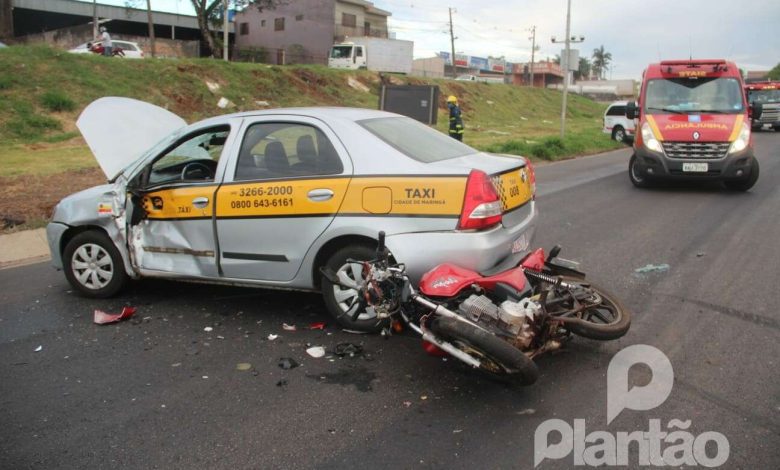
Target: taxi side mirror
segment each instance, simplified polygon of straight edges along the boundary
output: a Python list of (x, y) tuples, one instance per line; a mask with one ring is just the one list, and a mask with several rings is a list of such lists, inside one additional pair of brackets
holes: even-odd
[(755, 102), (750, 105), (751, 117), (753, 119), (760, 119), (763, 111), (763, 107), (762, 103)]
[(632, 120), (639, 117), (639, 109), (634, 102), (629, 102), (626, 107), (626, 116), (627, 118)]

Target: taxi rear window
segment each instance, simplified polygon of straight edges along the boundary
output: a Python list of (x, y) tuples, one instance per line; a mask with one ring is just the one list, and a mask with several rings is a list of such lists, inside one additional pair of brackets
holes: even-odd
[(464, 156), (479, 152), (478, 151), (446, 135), (412, 119), (403, 117), (391, 117), (387, 118), (379, 118), (357, 121), (358, 124), (386, 143), (413, 159), (425, 163), (430, 163)]

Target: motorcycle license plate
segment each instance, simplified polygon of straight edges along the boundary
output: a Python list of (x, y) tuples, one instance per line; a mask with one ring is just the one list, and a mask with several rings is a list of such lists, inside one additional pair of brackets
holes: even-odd
[(526, 233), (524, 233), (512, 243), (512, 254), (516, 253), (526, 251), (529, 245), (529, 241)]
[(682, 168), (684, 172), (708, 172), (708, 163), (696, 163), (683, 163), (683, 168)]

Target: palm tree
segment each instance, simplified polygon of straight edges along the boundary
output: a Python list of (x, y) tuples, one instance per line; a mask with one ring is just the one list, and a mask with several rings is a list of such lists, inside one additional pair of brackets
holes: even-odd
[(608, 66), (611, 61), (612, 57), (611, 53), (605, 51), (604, 47), (602, 44), (600, 48), (594, 49), (592, 57), (593, 59), (592, 66), (593, 70), (598, 77), (601, 78)]

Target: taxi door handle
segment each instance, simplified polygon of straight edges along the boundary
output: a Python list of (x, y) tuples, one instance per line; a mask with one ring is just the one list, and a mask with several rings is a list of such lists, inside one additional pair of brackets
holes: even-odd
[(307, 195), (310, 200), (316, 202), (322, 202), (330, 200), (334, 195), (333, 191), (329, 189), (316, 189), (309, 191)]
[(196, 208), (202, 209), (208, 206), (209, 200), (207, 197), (198, 197), (192, 200), (192, 205)]

